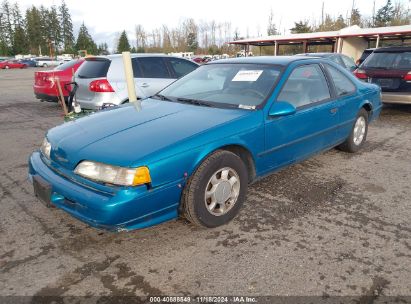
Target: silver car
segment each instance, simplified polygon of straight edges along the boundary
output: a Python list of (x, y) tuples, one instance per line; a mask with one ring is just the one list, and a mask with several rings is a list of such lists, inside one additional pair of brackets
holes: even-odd
[[(123, 63), (122, 55), (107, 55), (109, 56), (88, 57), (74, 75), (74, 80), (78, 85), (76, 93), (76, 97), (82, 108), (89, 109), (100, 109), (104, 103), (119, 105), (128, 101), (128, 96)], [(143, 99), (153, 95), (177, 79), (196, 69), (198, 64), (182, 58), (156, 54), (132, 54), (132, 65), (133, 69), (135, 86), (138, 99)]]

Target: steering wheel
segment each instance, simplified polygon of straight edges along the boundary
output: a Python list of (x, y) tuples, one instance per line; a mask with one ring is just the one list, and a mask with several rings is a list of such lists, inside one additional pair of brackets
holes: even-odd
[(253, 95), (264, 99), (265, 97), (265, 95), (264, 95), (260, 92), (256, 90), (252, 89), (245, 89), (241, 91), (242, 94), (243, 92), (246, 96), (248, 92), (249, 93), (253, 94)]

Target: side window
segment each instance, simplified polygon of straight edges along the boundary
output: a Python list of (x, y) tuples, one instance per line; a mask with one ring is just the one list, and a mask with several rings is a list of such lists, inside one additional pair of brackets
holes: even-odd
[(197, 65), (186, 60), (182, 60), (177, 58), (169, 58), (169, 62), (177, 77), (178, 78), (182, 77), (196, 69), (198, 67)]
[(171, 77), (168, 70), (162, 57), (145, 57), (141, 58), (138, 58), (138, 61), (141, 67), (142, 73), (144, 78), (169, 78)]
[(297, 67), (293, 70), (282, 89), (277, 99), (280, 101), (286, 101), (292, 104), (297, 108), (309, 104), (325, 100), (331, 97), (326, 79), (320, 67), (316, 64), (310, 64)]
[(353, 70), (356, 68), (356, 65), (354, 61), (350, 58), (346, 56), (342, 55), (341, 58), (343, 61), (345, 65), (348, 69)]
[(340, 96), (352, 93), (356, 90), (355, 86), (350, 79), (349, 79), (342, 73), (335, 68), (327, 64), (327, 70), (328, 70), (334, 84), (337, 96)]
[(132, 62), (133, 74), (134, 78), (142, 78), (143, 76), (142, 77), (141, 67), (139, 61), (138, 62), (137, 58), (132, 58)]

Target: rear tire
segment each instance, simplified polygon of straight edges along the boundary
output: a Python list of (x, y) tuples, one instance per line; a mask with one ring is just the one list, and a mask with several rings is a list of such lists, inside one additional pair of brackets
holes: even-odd
[(368, 113), (363, 107), (358, 113), (351, 131), (349, 136), (344, 143), (337, 147), (344, 152), (354, 153), (359, 151), (365, 143), (368, 131)]
[(245, 199), (247, 190), (248, 178), (247, 170), (243, 161), (235, 154), (231, 152), (222, 150), (218, 150), (205, 159), (202, 163), (189, 179), (184, 189), (181, 201), (183, 215), (192, 223), (198, 226), (210, 228), (218, 227), (231, 221), (238, 213)]

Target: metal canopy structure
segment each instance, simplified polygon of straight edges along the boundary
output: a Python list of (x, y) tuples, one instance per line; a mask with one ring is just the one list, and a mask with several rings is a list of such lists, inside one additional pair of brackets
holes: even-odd
[(245, 47), (246, 52), (248, 52), (250, 46), (275, 46), (274, 55), (277, 55), (280, 45), (302, 45), (305, 53), (310, 45), (332, 45), (332, 52), (341, 52), (344, 41), (353, 38), (364, 40), (369, 45), (369, 41), (376, 41), (376, 46), (377, 48), (382, 40), (398, 40), (403, 41), (411, 38), (411, 25), (385, 27), (371, 28), (361, 28), (356, 25), (336, 31), (306, 33), (282, 35), (277, 35), (239, 40), (229, 42), (229, 44), (242, 45)]

